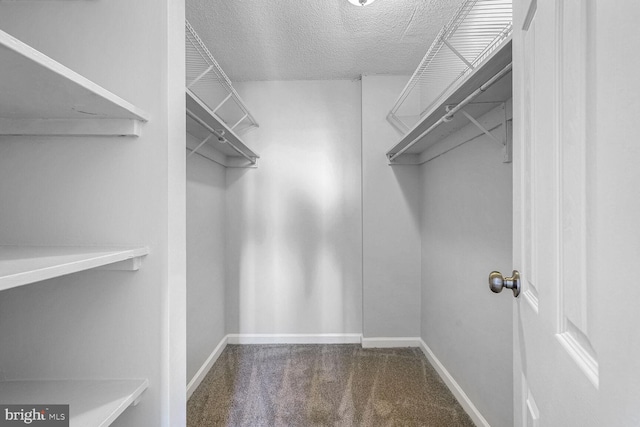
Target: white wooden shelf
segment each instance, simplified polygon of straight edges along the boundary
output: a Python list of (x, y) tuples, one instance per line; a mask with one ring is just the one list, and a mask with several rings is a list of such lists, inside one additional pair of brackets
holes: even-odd
[(97, 136), (138, 136), (140, 132), (140, 123), (148, 120), (147, 114), (141, 110), (91, 81), (8, 34), (0, 30), (0, 104), (0, 135)]
[[(201, 142), (207, 141), (205, 145), (216, 152), (213, 156), (207, 155), (205, 151), (200, 151), (199, 145), (187, 147), (191, 150), (195, 150), (209, 158), (227, 167), (255, 167), (259, 155), (245, 145), (238, 135), (190, 90), (186, 88), (187, 132), (197, 140)], [(219, 136), (224, 139), (224, 143), (219, 141)]]
[(44, 280), (62, 276), (94, 268), (100, 268), (124, 270), (138, 270), (141, 262), (141, 258), (149, 253), (146, 247), (132, 248), (66, 247), (12, 246), (0, 246), (0, 291)]
[(148, 387), (148, 380), (44, 380), (6, 381), (0, 382), (0, 402), (5, 405), (18, 404), (42, 404), (46, 405), (69, 404), (70, 420), (70, 427), (106, 427), (115, 421), (129, 406), (137, 404), (142, 394)]
[[(461, 113), (454, 114), (451, 121), (442, 123), (427, 134), (421, 137), (421, 135), (447, 114), (447, 106), (456, 106), (511, 63), (512, 55), (512, 43), (510, 37), (505, 42), (480, 63), (467, 77), (463, 79), (443, 95), (440, 99), (386, 154), (389, 159), (402, 150), (411, 145), (406, 151), (392, 160), (389, 164), (421, 164), (424, 160), (419, 156), (427, 149), (440, 140), (468, 125), (470, 121)], [(477, 118), (492, 110), (512, 97), (512, 80), (510, 72), (489, 87), (463, 109), (471, 116)], [(418, 137), (418, 141), (412, 144)]]

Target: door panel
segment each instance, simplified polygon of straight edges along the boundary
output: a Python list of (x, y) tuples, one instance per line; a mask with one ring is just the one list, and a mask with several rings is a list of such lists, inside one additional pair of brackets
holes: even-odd
[(640, 253), (640, 82), (636, 70), (640, 69), (640, 2), (631, 0), (514, 0), (514, 103), (514, 268), (521, 271), (523, 295), (514, 302), (514, 419), (517, 426), (565, 427), (602, 426), (640, 426), (640, 292), (637, 269)]
[(598, 363), (592, 340), (589, 292), (592, 285), (587, 276), (589, 224), (588, 220), (587, 117), (590, 101), (588, 83), (589, 76), (587, 42), (589, 6), (582, 0), (527, 0), (514, 3), (514, 265), (522, 272), (523, 292), (514, 307), (514, 358), (515, 424), (525, 426), (599, 426), (598, 399)]
[(558, 327), (558, 338), (565, 349), (597, 389), (599, 381), (597, 357), (589, 334), (590, 306), (589, 283), (587, 273), (587, 249), (590, 226), (587, 216), (587, 177), (589, 173), (586, 162), (588, 138), (587, 129), (587, 105), (593, 104), (593, 94), (586, 89), (594, 82), (588, 81), (587, 34), (593, 31), (587, 20), (587, 3), (582, 0), (563, 0), (556, 5), (559, 23), (558, 50), (559, 138), (558, 148), (561, 174), (559, 207), (560, 223), (560, 261)]

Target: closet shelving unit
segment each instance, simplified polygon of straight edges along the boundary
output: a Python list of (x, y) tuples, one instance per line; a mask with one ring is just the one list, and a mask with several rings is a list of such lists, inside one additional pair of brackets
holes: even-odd
[(0, 135), (86, 136), (139, 136), (141, 129), (140, 123), (148, 121), (148, 114), (91, 81), (8, 34), (0, 30), (0, 112)]
[(198, 153), (226, 167), (256, 167), (259, 156), (243, 142), (240, 135), (259, 126), (232, 85), (229, 79), (188, 21), (186, 21), (186, 100), (187, 132), (194, 140), (187, 139), (187, 148), (192, 152), (188, 155)]
[[(387, 120), (404, 135), (386, 154), (390, 164), (422, 164), (426, 159), (423, 152), (434, 144), (471, 123), (479, 127), (481, 131), (505, 146), (505, 161), (510, 161), (510, 147), (508, 147), (506, 101), (511, 98), (512, 91), (511, 74), (511, 57), (512, 9), (511, 0), (468, 0), (463, 3), (450, 21), (439, 33), (387, 116)], [(477, 119), (500, 105), (505, 112), (501, 134), (497, 136), (485, 128)]]
[[(146, 113), (91, 81), (8, 34), (0, 30), (0, 135), (35, 136), (139, 136), (142, 123), (149, 119)], [(0, 381), (0, 402), (7, 404), (41, 403), (52, 404), (70, 404), (70, 426), (108, 426), (129, 406), (137, 403), (149, 382), (145, 379), (125, 380), (23, 380)], [(90, 269), (139, 270), (142, 258), (150, 252), (144, 247), (123, 248), (111, 247), (28, 246), (4, 245), (0, 247), (0, 291), (9, 289)]]

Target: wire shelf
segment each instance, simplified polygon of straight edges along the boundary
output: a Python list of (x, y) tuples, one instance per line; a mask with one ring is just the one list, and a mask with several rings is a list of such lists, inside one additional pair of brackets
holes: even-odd
[(512, 31), (512, 0), (467, 0), (460, 7), (449, 22), (439, 33), (387, 116), (387, 120), (404, 135), (447, 94), (453, 86), (476, 68), (479, 64), (508, 39)]
[(230, 80), (204, 44), (188, 21), (185, 21), (186, 33), (186, 87), (196, 96), (223, 122), (235, 133), (242, 134), (248, 130), (260, 126), (248, 110), (239, 95), (233, 87)]

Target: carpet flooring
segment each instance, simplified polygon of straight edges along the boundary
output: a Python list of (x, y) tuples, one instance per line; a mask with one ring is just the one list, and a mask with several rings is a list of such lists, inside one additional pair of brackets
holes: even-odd
[(419, 349), (411, 348), (395, 349), (364, 349), (359, 345), (228, 345), (188, 402), (188, 427), (221, 426), (368, 426), (470, 426), (474, 425)]

